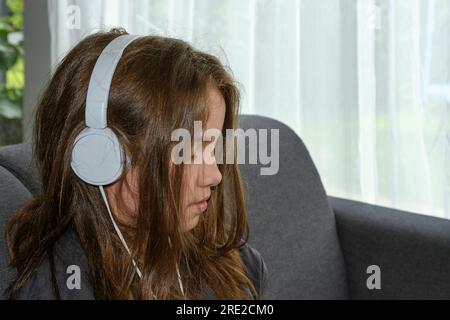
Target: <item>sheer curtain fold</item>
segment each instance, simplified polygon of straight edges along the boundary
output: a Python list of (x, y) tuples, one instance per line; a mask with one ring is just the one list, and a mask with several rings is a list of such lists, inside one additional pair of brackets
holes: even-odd
[(377, 13), (375, 4), (375, 0), (359, 0), (357, 3), (357, 50), (358, 89), (357, 87), (358, 97), (359, 131), (358, 139), (359, 145), (359, 163), (361, 196), (367, 201), (373, 203), (377, 203), (378, 197), (376, 142), (376, 84), (375, 45), (375, 23)]
[[(232, 71), (242, 90), (242, 112), (259, 114), (279, 119), (294, 129), (306, 144), (320, 173), (328, 194), (436, 216), (450, 218), (450, 134), (449, 130), (450, 78), (450, 0), (247, 0), (167, 0), (49, 0), (49, 24), (52, 40), (52, 62), (54, 67), (74, 44), (89, 33), (120, 25), (131, 33), (167, 35), (184, 39), (200, 49), (217, 55)], [(80, 24), (74, 29), (77, 13)]]

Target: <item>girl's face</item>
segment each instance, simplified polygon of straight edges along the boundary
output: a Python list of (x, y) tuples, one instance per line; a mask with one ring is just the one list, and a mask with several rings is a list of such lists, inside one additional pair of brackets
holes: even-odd
[[(211, 188), (219, 184), (222, 180), (222, 176), (215, 161), (206, 163), (203, 159), (209, 155), (204, 154), (201, 163), (184, 164), (184, 175), (182, 183), (182, 188), (183, 192), (181, 196), (183, 215), (185, 219), (183, 227), (184, 231), (188, 231), (194, 228), (198, 223), (199, 217), (207, 209), (209, 196), (211, 195)], [(209, 129), (215, 129), (221, 132), (223, 128), (226, 108), (224, 98), (218, 89), (212, 86), (208, 91), (207, 106), (209, 112), (209, 117), (206, 123), (202, 123), (202, 133)], [(126, 179), (130, 188), (122, 188), (122, 192), (120, 195), (129, 212), (135, 212), (138, 195), (137, 185), (138, 173), (136, 168), (131, 168), (126, 174)], [(132, 221), (131, 217), (127, 217), (116, 208), (114, 195), (118, 197), (118, 181), (106, 187), (106, 189), (115, 219), (123, 223), (128, 224)], [(205, 137), (198, 145), (202, 148), (202, 151), (209, 150), (213, 150), (219, 139), (206, 139), (209, 137)], [(211, 159), (215, 159), (212, 154)]]
[(205, 161), (206, 156), (210, 159), (215, 160), (214, 154), (210, 151), (214, 150), (216, 145), (219, 140), (212, 137), (210, 133), (214, 130), (217, 132), (222, 132), (225, 116), (225, 102), (221, 93), (217, 88), (211, 87), (208, 92), (207, 106), (209, 110), (209, 117), (206, 123), (202, 123), (202, 133), (209, 130), (204, 138), (198, 145), (202, 148), (200, 157), (202, 159), (201, 163), (184, 164), (184, 174), (182, 190), (184, 190), (182, 197), (182, 206), (184, 210), (184, 215), (186, 219), (185, 232), (193, 229), (198, 223), (199, 217), (207, 208), (209, 198), (211, 194), (211, 188), (216, 186), (222, 181), (222, 176), (215, 161)]

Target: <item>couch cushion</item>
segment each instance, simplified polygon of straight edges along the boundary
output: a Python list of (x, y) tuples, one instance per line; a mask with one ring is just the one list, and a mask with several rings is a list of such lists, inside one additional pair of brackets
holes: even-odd
[(5, 245), (4, 238), (5, 224), (9, 218), (13, 215), (16, 209), (22, 205), (34, 195), (38, 195), (40, 188), (40, 181), (38, 171), (32, 156), (31, 144), (25, 143), (23, 144), (5, 146), (0, 148), (0, 232), (1, 236), (0, 247), (0, 297), (3, 297), (4, 291), (9, 284), (13, 271), (7, 267), (9, 259)]
[(12, 275), (12, 271), (8, 267), (8, 262), (9, 260), (7, 251), (4, 240), (5, 224), (15, 211), (15, 210), (31, 198), (31, 194), (23, 184), (10, 172), (0, 165), (0, 232), (1, 236), (0, 247), (0, 298), (3, 297), (4, 291), (8, 285)]
[[(240, 125), (243, 129), (253, 128), (260, 129), (279, 129), (279, 172), (275, 175), (260, 175), (260, 168), (266, 166), (246, 164), (241, 166), (246, 191), (248, 212), (250, 225), (250, 243), (262, 254), (270, 274), (270, 286), (267, 299), (343, 299), (348, 297), (344, 262), (336, 231), (335, 220), (319, 175), (303, 142), (291, 129), (279, 122), (265, 117), (245, 115), (241, 116)], [(270, 137), (270, 130), (266, 136)]]
[(36, 167), (35, 161), (33, 161), (31, 145), (27, 143), (22, 144), (12, 145), (0, 148), (0, 166), (4, 167), (20, 180), (23, 184), (33, 195), (37, 195), (40, 190), (40, 180), (38, 171)]

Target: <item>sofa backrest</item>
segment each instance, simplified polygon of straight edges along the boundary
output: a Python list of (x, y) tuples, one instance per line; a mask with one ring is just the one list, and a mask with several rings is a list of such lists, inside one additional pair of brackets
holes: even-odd
[(19, 144), (0, 148), (0, 298), (4, 297), (4, 292), (13, 275), (13, 271), (8, 266), (8, 257), (4, 239), (4, 231), (7, 220), (11, 217), (15, 210), (39, 192), (40, 184), (36, 167), (31, 154), (31, 149), (29, 144)]
[(343, 257), (338, 239), (334, 217), (318, 172), (303, 142), (292, 129), (280, 122), (266, 117), (250, 115), (243, 115), (240, 120), (240, 128), (267, 129), (267, 136), (270, 137), (270, 129), (279, 129), (279, 172), (275, 175), (260, 175), (260, 168), (268, 165), (240, 165), (246, 190), (247, 204), (251, 232), (249, 243), (259, 250), (266, 261), (270, 276), (270, 287), (268, 299), (346, 299), (348, 296), (345, 267)]

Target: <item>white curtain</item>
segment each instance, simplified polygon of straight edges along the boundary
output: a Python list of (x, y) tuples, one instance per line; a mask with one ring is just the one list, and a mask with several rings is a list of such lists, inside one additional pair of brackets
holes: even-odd
[(52, 38), (52, 64), (56, 64), (75, 43), (90, 32), (121, 25), (131, 33), (168, 35), (185, 39), (198, 48), (214, 54), (230, 66), (236, 79), (240, 82), (243, 95), (242, 112), (264, 115), (278, 119), (292, 127), (305, 142), (320, 173), (328, 194), (431, 215), (450, 218), (450, 0), (216, 0), (71, 0), (49, 0), (49, 22)]

